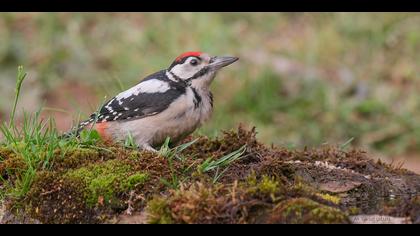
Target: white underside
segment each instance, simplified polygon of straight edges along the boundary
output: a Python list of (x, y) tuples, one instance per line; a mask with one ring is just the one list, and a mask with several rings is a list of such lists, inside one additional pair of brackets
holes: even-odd
[(202, 96), (202, 101), (199, 107), (195, 109), (194, 104), (194, 94), (190, 88), (188, 88), (186, 94), (181, 96), (175, 101), (164, 111), (156, 115), (150, 116), (143, 118), (119, 122), (115, 122), (108, 128), (107, 132), (113, 136), (113, 138), (121, 141), (125, 140), (128, 134), (131, 134), (138, 146), (146, 149), (151, 146), (153, 147), (157, 147), (163, 143), (167, 137), (170, 137), (172, 142), (177, 142), (193, 132), (211, 117), (212, 107), (208, 96), (209, 92), (208, 90), (196, 90)]

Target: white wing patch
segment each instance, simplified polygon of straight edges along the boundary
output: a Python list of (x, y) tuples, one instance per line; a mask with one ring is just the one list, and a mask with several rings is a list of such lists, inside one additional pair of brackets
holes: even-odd
[(117, 95), (116, 98), (119, 101), (123, 99), (126, 99), (134, 95), (135, 96), (139, 95), (141, 93), (163, 93), (169, 90), (170, 88), (169, 84), (167, 82), (159, 80), (153, 79), (152, 79), (140, 83), (133, 87)]

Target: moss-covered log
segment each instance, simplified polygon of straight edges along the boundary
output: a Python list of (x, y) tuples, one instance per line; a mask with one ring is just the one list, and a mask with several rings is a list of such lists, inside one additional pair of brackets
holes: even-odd
[[(268, 147), (258, 142), (255, 137), (255, 130), (250, 131), (240, 128), (236, 131), (224, 132), (223, 136), (213, 140), (203, 137), (186, 149), (170, 157), (148, 152), (142, 152), (113, 145), (99, 144), (98, 148), (92, 149), (57, 150), (51, 168), (37, 172), (29, 191), (25, 196), (16, 198), (6, 194), (0, 214), (3, 223), (27, 222), (34, 223), (254, 223), (352, 223), (357, 215), (381, 215), (404, 218), (409, 222), (420, 223), (420, 177), (412, 172), (375, 161), (364, 152), (359, 150), (345, 151), (335, 147), (323, 147), (319, 149), (291, 150), (284, 148)], [(2, 191), (13, 188), (20, 168), (26, 168), (19, 155), (3, 147), (0, 151), (0, 173), (3, 180)], [(239, 158), (225, 166), (221, 166), (204, 172), (203, 163), (209, 160), (217, 160), (245, 146), (246, 150)]]

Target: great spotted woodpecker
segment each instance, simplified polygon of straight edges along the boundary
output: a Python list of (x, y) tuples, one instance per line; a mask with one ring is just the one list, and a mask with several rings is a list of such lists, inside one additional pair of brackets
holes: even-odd
[(91, 115), (89, 119), (79, 124), (75, 129), (77, 133), (87, 127), (97, 130), (103, 139), (113, 141), (124, 141), (129, 134), (133, 138), (138, 147), (145, 150), (153, 151), (169, 137), (172, 143), (176, 143), (190, 134), (210, 118), (213, 110), (213, 97), (209, 87), (217, 73), (220, 69), (237, 61), (237, 57), (226, 56), (222, 57), (212, 57), (205, 53), (197, 52), (186, 52), (177, 57), (168, 69), (159, 71), (144, 78), (140, 83), (109, 100), (98, 112)]

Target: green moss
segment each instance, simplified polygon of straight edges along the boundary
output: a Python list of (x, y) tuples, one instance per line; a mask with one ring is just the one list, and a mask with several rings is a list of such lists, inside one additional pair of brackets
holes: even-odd
[(291, 191), (297, 195), (312, 195), (315, 191), (316, 193), (316, 189), (315, 189), (309, 185), (302, 182), (295, 182), (290, 188)]
[(148, 216), (148, 223), (153, 224), (172, 224), (173, 220), (171, 216), (171, 212), (168, 203), (165, 199), (161, 197), (157, 197), (149, 201), (147, 206)]
[(360, 210), (361, 212), (360, 208), (354, 207), (349, 207), (347, 211), (348, 214), (351, 215), (356, 215), (360, 214)]
[(70, 181), (62, 179), (62, 175), (60, 173), (48, 171), (41, 171), (37, 173), (32, 186), (26, 197), (20, 202), (15, 202), (14, 207), (21, 202), (27, 214), (43, 223), (96, 223), (100, 222), (96, 218), (97, 211), (91, 209), (86, 206), (84, 192), (84, 183), (79, 179)]
[(261, 194), (271, 196), (274, 200), (275, 196), (275, 195), (279, 194), (282, 189), (282, 186), (280, 182), (276, 180), (275, 179), (274, 177), (270, 177), (266, 175), (262, 176), (261, 180), (258, 181), (256, 176), (253, 172), (246, 180), (246, 185), (248, 186), (244, 187), (248, 190), (249, 193), (254, 194)]
[(141, 153), (137, 151), (133, 151), (129, 154), (128, 159), (134, 161), (135, 161), (141, 158)]
[(155, 223), (170, 223), (191, 224), (195, 224), (199, 223), (203, 224), (210, 223), (229, 223), (231, 220), (227, 212), (237, 204), (229, 204), (228, 202), (232, 201), (232, 195), (226, 196), (220, 191), (221, 189), (212, 187), (199, 182), (186, 188), (185, 189), (182, 185), (180, 189), (170, 191), (170, 195), (166, 197), (158, 197), (148, 202), (148, 221)]
[(121, 182), (121, 189), (126, 190), (130, 190), (140, 184), (143, 184), (148, 180), (149, 176), (148, 174), (142, 173), (137, 173), (128, 177), (126, 181)]
[(341, 200), (341, 198), (337, 196), (329, 195), (331, 194), (320, 193), (316, 193), (315, 195), (327, 201), (337, 205), (340, 204)]
[(326, 224), (349, 223), (347, 215), (338, 209), (320, 204), (316, 202), (306, 198), (297, 198), (284, 201), (278, 204), (273, 210), (268, 220), (269, 223), (278, 223), (311, 224), (317, 223)]
[(54, 167), (57, 169), (72, 169), (87, 165), (97, 160), (101, 159), (101, 156), (99, 151), (94, 149), (82, 148), (73, 148), (75, 149), (68, 150), (66, 151), (60, 150), (59, 149), (57, 154), (58, 158), (56, 158)]
[(127, 191), (139, 184), (143, 184), (147, 179), (148, 175), (144, 173), (139, 173), (129, 174), (133, 171), (131, 166), (120, 161), (112, 160), (101, 163), (91, 165), (67, 172), (63, 177), (71, 181), (76, 180), (81, 180), (85, 185), (85, 190), (86, 202), (90, 207), (102, 202), (107, 203), (111, 203), (116, 201), (116, 194)]
[(261, 182), (259, 183), (258, 188), (260, 192), (268, 194), (275, 194), (279, 189), (279, 182), (274, 180), (274, 179), (267, 176), (263, 176), (263, 178)]
[(4, 159), (12, 154), (14, 154), (13, 150), (10, 149), (10, 148), (3, 146), (1, 146), (0, 149), (0, 161)]
[(3, 146), (0, 150), (0, 177), (5, 178), (6, 176), (13, 181), (20, 177), (22, 172), (28, 168), (27, 164), (22, 156), (15, 153), (10, 149)]

